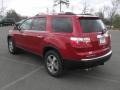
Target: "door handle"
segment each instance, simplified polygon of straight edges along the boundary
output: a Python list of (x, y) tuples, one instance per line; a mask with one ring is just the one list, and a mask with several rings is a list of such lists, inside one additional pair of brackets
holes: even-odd
[(43, 36), (36, 36), (39, 38), (43, 39), (45, 37)]
[(24, 34), (21, 35), (26, 36), (27, 34), (22, 33)]

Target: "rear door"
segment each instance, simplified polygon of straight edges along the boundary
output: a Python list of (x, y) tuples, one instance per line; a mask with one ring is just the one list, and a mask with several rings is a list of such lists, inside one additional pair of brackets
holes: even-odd
[[(82, 37), (85, 37), (90, 38), (91, 42), (90, 43), (92, 47), (90, 47), (84, 50), (87, 51), (91, 51), (104, 49), (108, 47), (109, 47), (110, 42), (110, 38), (107, 32), (108, 32), (102, 21), (98, 18), (84, 17), (83, 19), (83, 17), (79, 19), (80, 25), (82, 32)], [(87, 43), (86, 44), (87, 46)]]
[[(64, 46), (70, 43), (69, 40), (70, 42), (70, 38), (73, 32), (73, 28), (72, 17), (57, 16), (53, 16), (55, 17), (52, 17), (52, 33), (53, 31), (52, 37), (54, 38), (52, 44), (53, 42), (56, 46), (57, 44), (61, 46), (63, 46), (62, 49)], [(58, 44), (58, 41), (60, 43)]]

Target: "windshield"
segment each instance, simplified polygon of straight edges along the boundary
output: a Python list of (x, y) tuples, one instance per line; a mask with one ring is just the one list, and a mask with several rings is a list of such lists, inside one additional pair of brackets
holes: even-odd
[(94, 18), (81, 18), (80, 20), (80, 24), (82, 29), (84, 33), (98, 32), (102, 32), (106, 30), (106, 28), (102, 21), (101, 20), (101, 19), (96, 18), (98, 19)]

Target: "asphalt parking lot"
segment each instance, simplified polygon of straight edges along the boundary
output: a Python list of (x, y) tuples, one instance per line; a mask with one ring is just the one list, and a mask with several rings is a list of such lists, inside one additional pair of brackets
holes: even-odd
[(63, 77), (59, 78), (54, 78), (47, 74), (46, 69), (45, 71), (43, 60), (38, 56), (30, 54), (25, 52), (20, 54), (14, 55), (9, 54), (7, 47), (7, 42), (6, 42), (8, 31), (8, 30), (14, 28), (9, 26), (7, 27), (0, 27), (0, 90), (120, 90), (120, 31), (111, 31), (112, 35), (112, 44), (113, 54), (111, 59), (109, 60), (111, 61), (106, 62), (104, 66), (102, 66), (96, 67), (89, 71), (83, 70), (79, 70), (81, 69), (71, 71), (67, 71)]

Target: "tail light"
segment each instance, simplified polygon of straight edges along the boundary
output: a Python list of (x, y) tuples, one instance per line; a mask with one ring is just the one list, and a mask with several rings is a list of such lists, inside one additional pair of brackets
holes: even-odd
[(107, 32), (103, 35), (105, 36), (107, 40), (107, 44), (109, 44), (110, 46), (111, 42), (111, 35), (110, 31), (105, 31)]
[(110, 31), (106, 31), (105, 35), (104, 33), (105, 37), (110, 37), (110, 41), (111, 39), (111, 35)]
[(70, 40), (71, 40), (71, 44), (73, 47), (80, 48), (85, 48), (92, 47), (90, 38), (88, 37), (80, 38), (82, 37), (71, 37)]
[(106, 37), (110, 36), (111, 38), (111, 35), (109, 31), (106, 31), (104, 35)]

